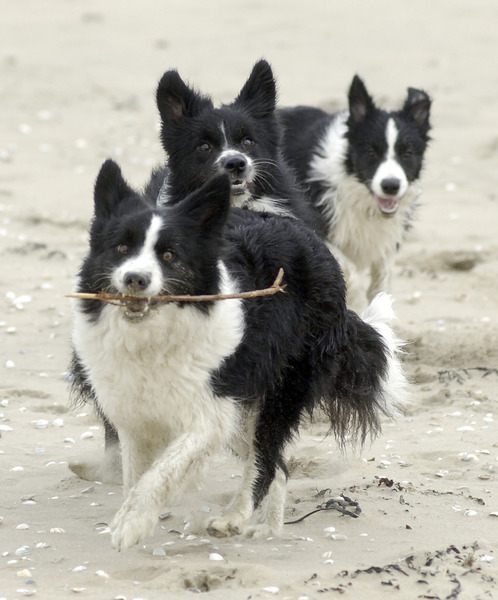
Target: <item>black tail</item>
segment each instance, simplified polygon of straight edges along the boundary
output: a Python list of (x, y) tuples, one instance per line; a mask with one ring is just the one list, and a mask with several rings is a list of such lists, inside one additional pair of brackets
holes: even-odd
[(374, 437), (381, 431), (381, 419), (383, 415), (392, 418), (399, 412), (399, 408), (405, 403), (407, 394), (407, 383), (398, 356), (401, 344), (390, 327), (390, 322), (394, 317), (391, 305), (391, 298), (386, 294), (379, 294), (372, 302), (361, 318), (353, 312), (349, 310), (346, 326), (346, 334), (347, 344), (338, 352), (335, 374), (335, 393), (322, 399), (322, 408), (330, 418), (331, 428), (341, 446), (348, 440), (360, 440), (362, 444), (368, 435)]

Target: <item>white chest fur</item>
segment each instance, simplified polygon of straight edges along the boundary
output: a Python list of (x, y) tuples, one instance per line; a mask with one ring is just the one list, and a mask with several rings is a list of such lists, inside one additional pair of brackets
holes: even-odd
[(216, 302), (207, 315), (190, 304), (181, 309), (177, 305), (166, 303), (159, 306), (140, 322), (128, 322), (119, 307), (106, 305), (96, 323), (89, 323), (85, 315), (76, 309), (73, 343), (97, 394), (99, 405), (119, 430), (125, 430), (130, 434), (145, 427), (163, 431), (165, 438), (177, 436), (184, 432), (202, 429), (209, 422), (222, 428), (229, 425), (224, 420), (232, 420), (233, 414), (223, 416), (225, 402), (213, 395), (210, 383), (211, 372), (220, 366), (225, 358), (234, 352), (243, 335), (243, 313), (240, 299)]

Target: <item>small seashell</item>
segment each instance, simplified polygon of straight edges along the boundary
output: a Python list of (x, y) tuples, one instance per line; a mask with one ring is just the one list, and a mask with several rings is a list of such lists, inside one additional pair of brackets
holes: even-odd
[(275, 586), (270, 586), (263, 588), (263, 592), (264, 590), (265, 592), (275, 594), (279, 592), (279, 588)]
[(7, 360), (5, 363), (5, 367), (9, 369), (15, 367), (15, 365), (14, 361), (10, 360)]
[(483, 555), (480, 559), (481, 562), (488, 562), (488, 563), (493, 561), (494, 559), (494, 557), (489, 555)]
[(29, 546), (25, 545), (20, 547), (15, 551), (15, 555), (18, 556), (24, 556), (29, 555), (31, 551)]
[(100, 577), (107, 579), (110, 579), (110, 576), (103, 570), (97, 570), (95, 574)]
[(32, 572), (28, 569), (23, 569), (19, 571), (16, 574), (17, 577), (30, 578), (32, 577)]
[(17, 589), (16, 591), (26, 597), (33, 596), (36, 592), (36, 590), (34, 589), (28, 590), (30, 589), (26, 589), (20, 588), (22, 589)]
[(71, 588), (71, 591), (75, 593), (80, 593), (86, 591), (86, 588), (82, 587), (74, 587), (76, 588)]
[(331, 559), (333, 555), (333, 552), (331, 551), (327, 551), (322, 554), (322, 558), (329, 559)]
[(498, 512), (494, 511), (496, 512), (493, 512), (489, 513), (489, 517), (490, 516), (498, 517)]
[(35, 427), (38, 429), (42, 429), (47, 427), (49, 423), (49, 421), (44, 419), (40, 419), (35, 423)]
[(40, 549), (46, 548), (50, 547), (48, 543), (44, 542), (38, 542), (35, 546), (35, 548)]
[(468, 425), (464, 426), (457, 428), (457, 431), (465, 432), (468, 431), (474, 431), (474, 428), (472, 426)]
[(85, 570), (88, 568), (84, 565), (80, 565), (75, 567), (72, 569), (72, 572), (80, 572)]
[(90, 431), (88, 431), (81, 434), (80, 439), (82, 440), (92, 438), (94, 437), (93, 433)]
[(54, 527), (54, 528), (49, 529), (50, 533), (63, 534), (65, 533), (65, 530), (62, 528), (58, 527)]
[(473, 516), (477, 515), (477, 512), (475, 510), (471, 510), (469, 509), (464, 512), (464, 516)]
[(0, 425), (0, 431), (4, 431), (5, 432), (9, 431), (13, 431), (13, 428), (7, 425)]
[(155, 548), (152, 553), (153, 556), (166, 556), (166, 551), (162, 548), (158, 547), (160, 548)]
[(64, 424), (64, 420), (61, 418), (57, 418), (52, 421), (52, 425), (56, 427), (62, 427)]
[(222, 561), (225, 559), (219, 554), (214, 552), (209, 554), (209, 560), (216, 561)]
[(340, 534), (333, 534), (329, 537), (334, 540), (346, 540), (347, 538), (347, 536)]
[(323, 531), (328, 534), (330, 533), (334, 533), (336, 530), (336, 528), (331, 526), (332, 527), (325, 527)]
[(23, 523), (16, 525), (16, 530), (26, 530), (30, 528), (28, 524), (24, 523)]

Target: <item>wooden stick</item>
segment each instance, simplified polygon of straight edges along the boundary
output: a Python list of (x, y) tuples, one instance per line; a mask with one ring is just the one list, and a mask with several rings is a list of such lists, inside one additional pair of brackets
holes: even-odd
[(284, 273), (283, 269), (279, 269), (277, 276), (273, 284), (269, 288), (231, 294), (195, 295), (166, 295), (153, 297), (135, 296), (127, 296), (116, 294), (111, 294), (103, 291), (99, 293), (75, 293), (67, 294), (65, 297), (71, 298), (97, 300), (116, 305), (122, 305), (129, 301), (179, 302), (196, 302), (251, 298), (272, 295), (276, 293), (285, 291), (285, 286), (281, 285)]

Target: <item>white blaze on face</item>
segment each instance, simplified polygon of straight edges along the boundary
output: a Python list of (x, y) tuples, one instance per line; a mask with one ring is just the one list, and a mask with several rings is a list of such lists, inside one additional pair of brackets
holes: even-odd
[(409, 186), (407, 178), (403, 169), (396, 157), (395, 146), (399, 135), (399, 131), (393, 118), (390, 118), (387, 123), (385, 132), (387, 144), (387, 151), (385, 157), (378, 167), (372, 180), (371, 189), (376, 198), (380, 210), (386, 214), (395, 214), (400, 200), (406, 192)]
[(155, 250), (159, 235), (164, 223), (161, 217), (154, 215), (146, 232), (143, 244), (139, 251), (119, 265), (112, 275), (112, 284), (122, 293), (126, 293), (126, 279), (128, 274), (132, 273), (141, 274), (146, 277), (149, 281), (148, 285), (142, 290), (142, 294), (148, 297), (159, 295), (163, 287), (163, 275), (160, 263), (157, 257)]
[[(223, 142), (222, 146), (222, 150), (217, 158), (216, 163), (217, 168), (220, 173), (225, 173), (230, 176), (232, 204), (238, 205), (251, 196), (249, 187), (255, 176), (255, 171), (254, 162), (250, 156), (229, 144), (224, 124), (222, 121), (220, 128)], [(236, 166), (238, 161), (241, 166)]]

